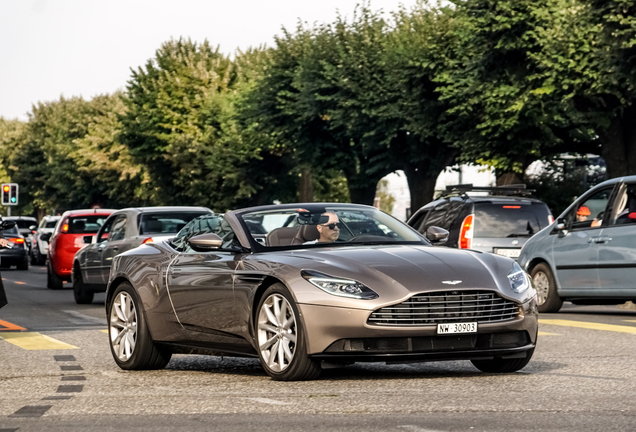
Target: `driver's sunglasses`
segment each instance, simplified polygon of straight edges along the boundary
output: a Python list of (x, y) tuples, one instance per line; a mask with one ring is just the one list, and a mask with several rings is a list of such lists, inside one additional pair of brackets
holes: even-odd
[(339, 230), (342, 226), (343, 225), (340, 222), (336, 223), (324, 224), (320, 226), (327, 227), (331, 230), (333, 230), (337, 227)]

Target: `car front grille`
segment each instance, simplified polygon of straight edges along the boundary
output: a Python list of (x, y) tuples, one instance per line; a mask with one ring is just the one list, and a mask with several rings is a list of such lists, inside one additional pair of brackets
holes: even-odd
[(398, 326), (433, 325), (440, 323), (459, 322), (474, 322), (483, 323), (504, 321), (513, 319), (519, 315), (519, 307), (516, 303), (501, 297), (494, 292), (482, 290), (478, 291), (447, 291), (417, 294), (402, 303), (382, 308), (373, 312), (368, 319), (369, 324), (377, 325)]

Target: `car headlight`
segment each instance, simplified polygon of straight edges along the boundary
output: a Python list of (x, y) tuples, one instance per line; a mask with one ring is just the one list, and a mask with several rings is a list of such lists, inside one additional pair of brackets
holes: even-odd
[(318, 272), (302, 270), (301, 273), (302, 277), (320, 289), (330, 294), (343, 297), (367, 300), (378, 298), (378, 294), (363, 284), (354, 280), (333, 277)]
[(509, 272), (507, 276), (512, 290), (517, 293), (521, 293), (527, 290), (530, 286), (530, 282), (528, 277), (526, 273), (520, 266), (517, 262), (514, 262), (511, 272)]

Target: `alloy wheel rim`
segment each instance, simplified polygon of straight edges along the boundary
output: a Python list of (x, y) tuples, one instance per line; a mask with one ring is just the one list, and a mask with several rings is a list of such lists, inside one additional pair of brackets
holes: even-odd
[(295, 316), (292, 307), (284, 296), (277, 294), (273, 294), (266, 299), (259, 312), (258, 323), (258, 341), (262, 359), (269, 369), (275, 372), (283, 372), (290, 364), (295, 354), (297, 338), (297, 328)]
[(126, 361), (130, 359), (134, 352), (137, 338), (137, 327), (138, 319), (135, 305), (133, 300), (129, 293), (122, 291), (116, 297), (113, 301), (111, 308), (110, 333), (111, 345), (115, 354), (119, 360)]
[(543, 305), (546, 301), (548, 296), (549, 290), (549, 281), (547, 275), (543, 272), (539, 272), (535, 274), (533, 279), (534, 285), (537, 292), (537, 299), (538, 305)]

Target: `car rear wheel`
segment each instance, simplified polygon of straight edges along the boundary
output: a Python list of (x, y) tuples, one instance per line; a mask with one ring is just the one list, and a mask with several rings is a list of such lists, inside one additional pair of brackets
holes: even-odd
[(322, 370), (319, 362), (308, 357), (305, 338), (299, 317), (299, 313), (290, 293), (284, 285), (279, 283), (271, 286), (264, 293), (258, 305), (255, 323), (255, 332), (259, 346), (258, 351), (261, 362), (267, 374), (275, 380), (286, 381), (309, 380), (318, 378)]
[(496, 358), (492, 360), (471, 360), (472, 364), (478, 369), (483, 372), (490, 373), (508, 373), (517, 371), (526, 366), (532, 357), (534, 350), (534, 348), (525, 352), (526, 356), (525, 358), (504, 359), (500, 358)]
[(151, 370), (164, 368), (171, 358), (171, 352), (158, 347), (151, 338), (143, 309), (137, 293), (129, 283), (122, 283), (116, 289), (113, 295), (108, 312), (109, 337), (111, 352), (115, 361), (120, 368), (127, 370)]
[(89, 304), (93, 302), (94, 293), (88, 290), (82, 279), (81, 272), (79, 269), (79, 265), (76, 263), (74, 266), (75, 270), (73, 276), (73, 285), (74, 297), (77, 304)]
[(28, 270), (29, 266), (29, 261), (28, 256), (25, 256), (23, 260), (20, 264), (17, 265), (17, 269), (20, 270)]
[(531, 276), (533, 280), (534, 286), (537, 292), (537, 300), (539, 312), (548, 313), (558, 312), (562, 305), (563, 301), (557, 294), (556, 282), (553, 274), (549, 266), (544, 263), (540, 263), (533, 268), (531, 272)]
[(55, 272), (52, 268), (51, 264), (49, 263), (47, 267), (47, 288), (55, 290), (58, 290), (63, 289), (63, 281)]

